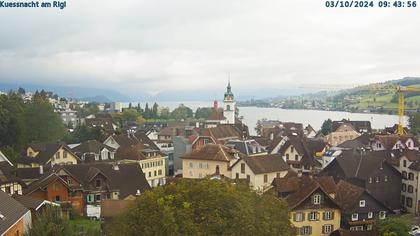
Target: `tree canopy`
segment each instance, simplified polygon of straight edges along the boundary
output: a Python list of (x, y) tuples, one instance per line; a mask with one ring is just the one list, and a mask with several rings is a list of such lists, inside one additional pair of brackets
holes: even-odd
[(0, 95), (0, 148), (10, 154), (14, 152), (19, 153), (22, 147), (28, 143), (35, 141), (40, 142), (61, 140), (65, 134), (65, 130), (64, 125), (59, 115), (55, 113), (53, 107), (48, 100), (47, 92), (42, 91), (40, 92), (36, 92), (32, 100), (27, 102), (23, 101), (20, 94), (15, 92), (11, 92), (6, 95)]
[(410, 132), (414, 134), (416, 134), (420, 133), (420, 113), (414, 113), (409, 116), (409, 122)]
[(190, 108), (185, 106), (182, 103), (181, 105), (173, 110), (171, 114), (173, 119), (179, 120), (183, 119), (192, 118), (193, 116), (193, 112)]
[(380, 235), (383, 236), (393, 236), (408, 235), (412, 222), (411, 221), (407, 216), (401, 216), (397, 217), (390, 217), (383, 220), (379, 220), (377, 228)]
[(288, 208), (286, 203), (272, 195), (259, 195), (252, 191), (247, 186), (225, 181), (207, 179), (203, 180), (191, 180), (183, 179), (174, 184), (170, 184), (147, 191), (138, 197), (128, 210), (113, 221), (107, 233), (111, 235), (136, 235), (140, 232), (144, 235), (290, 235), (290, 225), (288, 215)]
[(323, 135), (327, 135), (332, 132), (332, 123), (333, 123), (331, 119), (328, 119), (324, 121), (321, 127), (321, 132)]

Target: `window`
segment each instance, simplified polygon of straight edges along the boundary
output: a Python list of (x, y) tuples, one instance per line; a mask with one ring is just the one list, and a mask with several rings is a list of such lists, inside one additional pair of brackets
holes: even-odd
[(378, 176), (376, 178), (375, 176), (375, 181), (377, 184), (380, 180), (380, 177)]
[(373, 217), (373, 212), (368, 212), (368, 219), (372, 219)]
[(384, 211), (380, 211), (379, 214), (379, 219), (385, 219), (386, 217), (386, 212)]
[(384, 176), (384, 182), (388, 182), (388, 176)]
[(162, 170), (160, 170), (162, 169), (158, 170), (158, 175), (162, 175)]
[(264, 176), (264, 183), (267, 183), (268, 181), (268, 177), (266, 173)]
[(310, 221), (314, 221), (318, 220), (318, 213), (316, 212), (312, 212), (308, 213), (308, 218)]
[(151, 177), (151, 172), (149, 170), (148, 176)]
[(191, 161), (189, 164), (189, 168), (193, 168), (193, 163)]
[(401, 205), (404, 206), (405, 204), (405, 196), (403, 195), (401, 195)]
[(101, 195), (100, 194), (96, 194), (95, 196), (95, 200), (96, 202), (100, 202), (101, 200)]
[(414, 180), (414, 174), (413, 173), (409, 173), (408, 176), (409, 181), (410, 180)]
[(406, 192), (407, 187), (406, 184), (403, 183), (402, 186), (402, 191), (405, 192)]
[(359, 203), (360, 208), (361, 207), (365, 207), (366, 203), (365, 200), (360, 200)]
[(403, 179), (407, 179), (407, 172), (405, 171), (402, 172)]
[(408, 185), (407, 191), (410, 193), (413, 193), (413, 186), (412, 185)]
[(241, 163), (241, 173), (244, 174), (245, 174), (245, 164), (243, 163)]
[(53, 187), (54, 191), (60, 191), (61, 189), (61, 184), (56, 182), (56, 183), (53, 184)]
[(199, 163), (199, 168), (202, 169), (203, 167), (202, 163)]
[(236, 173), (236, 174), (235, 178), (238, 179), (239, 179), (239, 173)]
[(5, 192), (11, 194), (12, 194), (11, 189), (10, 185), (9, 187), (8, 185), (5, 189)]
[(58, 195), (56, 196), (55, 197), (55, 201), (58, 202), (60, 201), (60, 196)]
[(411, 208), (412, 206), (412, 198), (411, 197), (407, 197), (406, 200), (406, 206)]
[(313, 197), (313, 204), (318, 205), (321, 203), (321, 195), (319, 194), (315, 194)]
[(357, 213), (353, 213), (351, 217), (352, 221), (357, 221), (358, 219), (358, 214)]
[(227, 105), (226, 108), (227, 111), (230, 111), (230, 105)]
[(334, 216), (334, 212), (330, 211), (326, 211), (325, 213), (324, 211), (323, 218), (325, 220), (332, 220)]
[(310, 226), (304, 226), (300, 228), (297, 228), (297, 234), (300, 235), (311, 235), (312, 233), (312, 227)]
[(289, 160), (289, 154), (286, 154), (286, 160)]
[(324, 234), (328, 234), (332, 232), (333, 228), (333, 226), (329, 224), (327, 225), (322, 226), (322, 231)]
[(60, 152), (57, 152), (55, 155), (56, 160), (57, 159), (60, 159)]
[(406, 160), (403, 160), (403, 167), (406, 167), (407, 165), (407, 164)]
[(369, 231), (371, 231), (373, 229), (373, 225), (371, 224), (370, 224), (366, 226), (366, 230)]
[(291, 151), (293, 154), (294, 150), (294, 147), (292, 145), (291, 147)]
[(157, 171), (155, 169), (154, 171), (154, 176), (158, 175), (157, 174)]
[(295, 161), (298, 161), (298, 155), (296, 153), (295, 157)]
[(281, 173), (279, 172), (277, 172), (276, 175), (277, 178), (280, 178), (281, 177)]
[(369, 183), (372, 183), (372, 177), (369, 177)]
[(295, 222), (299, 222), (304, 221), (304, 213), (300, 212), (297, 212), (295, 215), (294, 220)]
[(67, 152), (65, 151), (63, 151), (63, 158), (67, 158)]
[(352, 226), (354, 227), (350, 227), (350, 231), (363, 231), (363, 226)]
[(96, 179), (95, 186), (98, 188), (102, 187), (101, 186), (101, 180), (100, 179)]

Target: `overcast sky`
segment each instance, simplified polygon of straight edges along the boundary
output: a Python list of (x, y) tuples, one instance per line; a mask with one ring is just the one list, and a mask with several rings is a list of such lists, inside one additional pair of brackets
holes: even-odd
[(65, 85), (114, 89), (127, 94), (134, 94), (140, 90), (153, 94), (166, 91), (214, 89), (225, 86), (229, 71), (236, 92), (252, 89), (297, 87), (303, 84), (315, 85), (358, 84), (382, 81), (420, 75), (420, 7), (413, 9), (354, 9), (326, 8), (322, 0), (204, 0), (67, 0), (67, 6), (64, 10), (54, 9), (0, 9), (0, 81), (8, 83), (35, 83)]

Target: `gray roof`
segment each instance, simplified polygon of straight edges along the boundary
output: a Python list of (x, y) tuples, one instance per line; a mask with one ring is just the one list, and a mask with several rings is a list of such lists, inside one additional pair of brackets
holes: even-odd
[(0, 214), (4, 217), (0, 217), (0, 235), (2, 235), (12, 226), (24, 216), (25, 214), (29, 212), (29, 210), (24, 207), (24, 206), (4, 192), (0, 190)]

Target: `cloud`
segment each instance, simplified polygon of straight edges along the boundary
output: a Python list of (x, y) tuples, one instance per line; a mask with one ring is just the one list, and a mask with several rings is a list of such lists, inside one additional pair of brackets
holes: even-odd
[(0, 21), (10, 23), (2, 23), (2, 34), (0, 46), (0, 81), (5, 82), (31, 82), (116, 89), (134, 96), (139, 90), (151, 94), (167, 91), (194, 91), (224, 87), (229, 71), (236, 91), (269, 88), (283, 88), (305, 84), (335, 84), (339, 83), (356, 84), (382, 81), (420, 74), (420, 59), (418, 55), (420, 47), (418, 43), (420, 18), (417, 9), (333, 9), (324, 7), (324, 1), (303, 0), (297, 1), (214, 0), (210, 1), (196, 0), (123, 0), (119, 1), (101, 0), (70, 0), (64, 10), (52, 9), (1, 9)]

